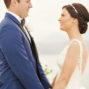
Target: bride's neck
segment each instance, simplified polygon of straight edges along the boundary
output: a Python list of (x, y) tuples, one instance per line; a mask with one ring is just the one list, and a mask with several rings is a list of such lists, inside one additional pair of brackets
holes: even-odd
[(75, 39), (81, 40), (82, 38), (81, 34), (80, 33), (78, 28), (74, 28), (69, 30), (68, 29), (67, 33), (69, 37), (70, 40)]

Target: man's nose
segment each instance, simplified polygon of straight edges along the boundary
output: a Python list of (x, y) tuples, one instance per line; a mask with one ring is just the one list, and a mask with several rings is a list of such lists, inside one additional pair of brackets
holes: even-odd
[(32, 3), (29, 3), (29, 8), (32, 8)]

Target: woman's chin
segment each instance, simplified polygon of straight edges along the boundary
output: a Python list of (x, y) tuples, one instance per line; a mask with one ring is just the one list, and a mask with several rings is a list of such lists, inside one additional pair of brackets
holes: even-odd
[(60, 26), (60, 30), (64, 31), (65, 30), (61, 27)]

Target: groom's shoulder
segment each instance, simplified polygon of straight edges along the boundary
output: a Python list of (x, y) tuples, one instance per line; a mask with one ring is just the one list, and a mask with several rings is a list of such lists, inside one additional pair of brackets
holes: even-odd
[(5, 17), (1, 22), (0, 25), (0, 29), (7, 29), (5, 28), (13, 29), (11, 28), (15, 29), (18, 29), (18, 25), (13, 22), (13, 21)]
[(7, 18), (5, 18), (1, 21), (0, 26), (1, 27), (7, 26), (11, 24), (12, 24), (10, 20)]

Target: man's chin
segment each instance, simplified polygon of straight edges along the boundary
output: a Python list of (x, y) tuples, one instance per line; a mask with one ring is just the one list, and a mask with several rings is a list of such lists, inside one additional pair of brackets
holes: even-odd
[(29, 15), (28, 14), (24, 16), (26, 17), (25, 18)]
[(21, 18), (25, 18), (29, 15), (24, 15), (26, 16), (22, 16)]

